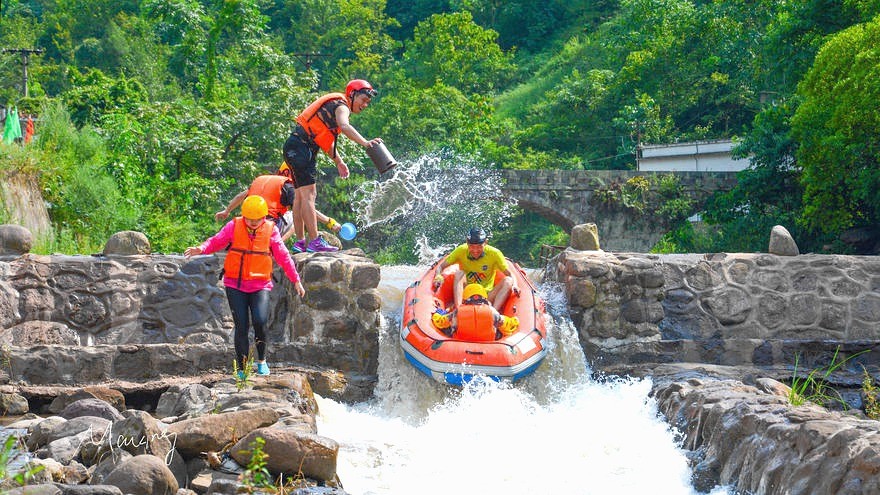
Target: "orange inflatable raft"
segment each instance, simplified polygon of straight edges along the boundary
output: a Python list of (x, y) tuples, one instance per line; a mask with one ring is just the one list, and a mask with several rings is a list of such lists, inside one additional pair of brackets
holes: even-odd
[[(442, 383), (460, 386), (477, 376), (482, 376), (498, 381), (504, 380), (515, 381), (528, 375), (536, 370), (546, 354), (545, 303), (539, 296), (532, 283), (519, 265), (508, 259), (508, 265), (512, 274), (516, 277), (520, 292), (509, 296), (501, 312), (506, 316), (516, 316), (519, 321), (518, 329), (512, 334), (495, 340), (476, 342), (458, 339), (455, 334), (448, 336), (432, 322), (432, 316), (438, 308), (446, 310), (454, 308), (452, 283), (454, 278), (455, 264), (444, 271), (444, 282), (437, 290), (433, 290), (433, 283), (440, 261), (427, 271), (405, 291), (400, 336), (400, 343), (407, 360), (420, 371)], [(505, 275), (499, 272), (496, 276), (496, 285)]]

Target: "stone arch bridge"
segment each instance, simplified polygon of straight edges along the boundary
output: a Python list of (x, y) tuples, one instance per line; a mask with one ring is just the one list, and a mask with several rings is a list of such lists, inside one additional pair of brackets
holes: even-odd
[[(502, 170), (502, 193), (507, 197), (515, 199), (520, 207), (537, 213), (569, 232), (574, 225), (585, 223), (596, 223), (602, 248), (611, 251), (647, 252), (670, 228), (667, 216), (657, 213), (657, 208), (663, 204), (660, 182), (670, 184), (670, 178), (678, 183), (681, 196), (691, 200), (690, 216), (701, 211), (707, 198), (714, 192), (730, 190), (736, 183), (736, 172), (663, 172), (604, 170), (595, 171), (577, 170)], [(632, 200), (633, 185), (641, 180), (636, 177), (644, 177), (650, 186), (641, 199)]]

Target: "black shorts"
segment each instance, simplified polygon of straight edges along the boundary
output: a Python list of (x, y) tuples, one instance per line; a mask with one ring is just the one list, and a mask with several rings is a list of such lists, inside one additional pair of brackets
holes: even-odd
[(295, 131), (285, 142), (283, 148), (283, 158), (285, 162), (293, 171), (293, 179), (297, 188), (317, 183), (316, 182), (317, 174), (316, 164), (318, 147), (305, 141), (306, 140)]

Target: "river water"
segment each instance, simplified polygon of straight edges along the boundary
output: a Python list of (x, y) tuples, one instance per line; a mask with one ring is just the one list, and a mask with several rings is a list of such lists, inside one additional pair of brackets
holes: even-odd
[[(677, 433), (664, 422), (649, 394), (651, 384), (648, 380), (622, 379), (595, 380), (577, 340), (576, 331), (566, 313), (561, 289), (543, 284), (538, 288), (548, 304), (549, 353), (537, 372), (512, 386), (493, 383), (476, 383), (462, 390), (444, 386), (417, 372), (405, 359), (397, 341), (403, 292), (425, 267), (395, 266), (382, 268), (381, 291), (386, 313), (380, 338), (379, 379), (373, 400), (350, 406), (319, 397), (319, 433), (339, 441), (338, 472), (346, 491), (354, 495), (473, 494), (487, 495), (584, 494), (692, 494), (691, 473)], [(719, 486), (711, 495), (729, 493)]]

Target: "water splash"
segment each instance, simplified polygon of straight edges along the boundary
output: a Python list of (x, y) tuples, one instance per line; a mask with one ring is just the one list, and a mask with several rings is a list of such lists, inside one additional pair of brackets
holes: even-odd
[(428, 259), (429, 253), (459, 243), (470, 226), (479, 225), (490, 231), (505, 228), (514, 212), (515, 200), (503, 197), (500, 187), (503, 182), (499, 171), (487, 168), (474, 160), (440, 152), (400, 163), (387, 179), (365, 182), (353, 194), (353, 207), (361, 230), (380, 224), (393, 224), (401, 235), (411, 231), (416, 233), (414, 251), (421, 259)]

